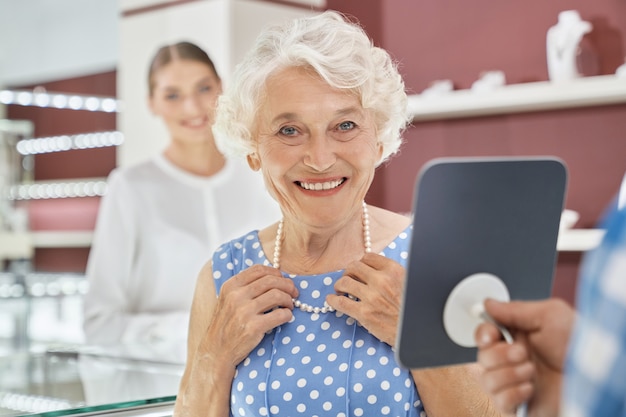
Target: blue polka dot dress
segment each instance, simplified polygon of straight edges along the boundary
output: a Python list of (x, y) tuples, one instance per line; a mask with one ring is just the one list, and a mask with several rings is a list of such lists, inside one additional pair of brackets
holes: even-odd
[[(334, 416), (338, 417), (383, 416), (426, 416), (410, 372), (398, 364), (389, 345), (380, 341), (350, 317), (337, 312), (315, 314), (293, 309), (294, 316), (291, 321), (268, 332), (258, 346), (238, 365), (231, 392), (231, 415), (244, 417), (261, 416)], [(213, 273), (218, 293), (227, 279), (253, 264), (271, 265), (263, 251), (256, 231), (221, 246), (213, 256)], [(282, 274), (294, 281), (299, 290), (299, 299), (306, 304), (322, 307), (327, 294), (334, 293), (333, 284), (342, 276), (343, 270), (330, 273), (304, 276)], [(411, 229), (410, 225), (389, 244), (382, 254), (406, 266)]]

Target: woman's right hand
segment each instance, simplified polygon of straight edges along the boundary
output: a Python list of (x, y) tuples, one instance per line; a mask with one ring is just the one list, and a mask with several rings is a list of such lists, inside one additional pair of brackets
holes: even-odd
[(291, 320), (293, 307), (293, 298), (297, 298), (298, 292), (292, 280), (286, 278), (275, 268), (256, 264), (229, 279), (223, 285), (214, 310), (212, 318), (199, 346), (198, 353), (207, 352), (213, 352), (212, 356), (226, 362), (235, 367), (260, 343), (266, 332)]

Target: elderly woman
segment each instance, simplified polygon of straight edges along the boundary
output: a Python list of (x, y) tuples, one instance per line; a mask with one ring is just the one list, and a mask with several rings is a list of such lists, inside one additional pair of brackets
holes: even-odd
[(220, 99), (214, 129), (220, 147), (225, 153), (246, 156), (251, 168), (262, 172), (267, 187), (282, 209), (283, 218), (272, 226), (221, 245), (199, 276), (192, 309), (187, 365), (175, 407), (175, 415), (234, 416), (372, 416), (377, 415), (484, 416), (493, 413), (487, 397), (480, 391), (473, 368), (465, 366), (416, 371), (401, 368), (393, 354), (411, 223), (407, 217), (365, 204), (364, 200), (378, 166), (398, 150), (406, 123), (406, 96), (402, 79), (386, 51), (374, 46), (360, 27), (346, 21), (336, 12), (326, 12), (315, 17), (296, 20), (285, 26), (267, 29), (233, 75), (231, 87)]

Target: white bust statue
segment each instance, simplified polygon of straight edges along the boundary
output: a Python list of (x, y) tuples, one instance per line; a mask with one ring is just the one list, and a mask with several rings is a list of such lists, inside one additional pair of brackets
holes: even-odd
[(547, 59), (549, 79), (553, 81), (570, 80), (580, 77), (576, 61), (579, 45), (584, 35), (592, 31), (592, 24), (582, 20), (579, 14), (575, 9), (559, 12), (557, 24), (553, 26), (548, 30), (546, 43), (547, 51)]

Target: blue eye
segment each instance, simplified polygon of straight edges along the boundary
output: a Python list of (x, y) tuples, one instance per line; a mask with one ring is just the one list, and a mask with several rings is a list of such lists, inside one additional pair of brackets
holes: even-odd
[(280, 129), (279, 132), (281, 135), (290, 136), (294, 136), (296, 133), (297, 135), (297, 130), (293, 127), (291, 126), (287, 126)]
[(354, 122), (350, 121), (346, 121), (341, 123), (338, 125), (338, 130), (343, 131), (348, 131), (353, 129), (357, 126), (356, 125)]

